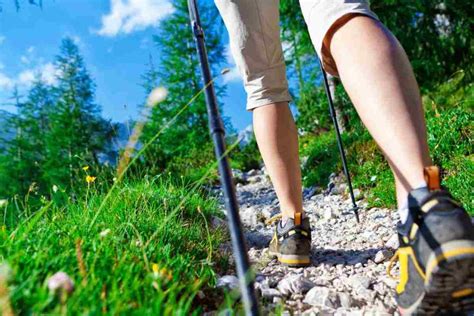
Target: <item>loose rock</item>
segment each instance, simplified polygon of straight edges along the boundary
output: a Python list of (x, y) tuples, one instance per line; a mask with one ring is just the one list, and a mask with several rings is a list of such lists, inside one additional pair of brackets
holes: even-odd
[(239, 281), (237, 277), (232, 275), (227, 275), (218, 279), (216, 284), (217, 288), (224, 288), (228, 290), (233, 290), (238, 288), (239, 286)]
[(337, 295), (328, 288), (326, 287), (322, 287), (316, 286), (311, 289), (306, 295), (304, 299), (304, 303), (314, 306), (319, 307), (337, 308), (339, 304), (338, 303)]
[[(309, 267), (296, 269), (285, 267), (268, 255), (268, 245), (273, 234), (273, 226), (264, 223), (279, 212), (279, 203), (265, 170), (252, 170), (243, 174), (247, 181), (236, 189), (251, 262), (258, 275), (256, 287), (261, 294), (262, 306), (272, 315), (276, 304), (283, 304), (286, 315), (382, 315), (395, 313), (396, 307), (392, 292), (397, 282), (387, 277), (385, 272), (386, 262), (398, 247), (398, 238), (395, 227), (399, 219), (397, 213), (387, 209), (375, 208), (368, 208), (362, 192), (356, 188), (355, 193), (360, 208), (361, 224), (357, 224), (351, 210), (352, 206), (343, 174), (334, 174), (330, 176), (328, 190), (321, 192), (312, 188), (305, 189), (303, 193), (303, 208), (312, 226), (312, 246), (311, 263)], [(233, 282), (224, 282), (220, 279), (219, 285), (238, 287), (238, 279), (231, 275)], [(219, 188), (213, 187), (212, 190), (224, 204)], [(230, 256), (230, 243), (226, 243), (225, 255)], [(392, 272), (397, 275), (397, 264)], [(219, 251), (225, 251), (221, 245)]]
[(279, 282), (277, 287), (280, 292), (284, 295), (288, 295), (297, 293), (302, 294), (300, 293), (305, 293), (312, 288), (315, 284), (310, 281), (306, 279), (301, 275), (292, 275), (283, 279)]

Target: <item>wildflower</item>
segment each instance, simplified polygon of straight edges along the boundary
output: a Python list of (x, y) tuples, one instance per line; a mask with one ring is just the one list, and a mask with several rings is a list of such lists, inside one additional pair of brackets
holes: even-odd
[(152, 107), (161, 102), (165, 100), (168, 93), (167, 89), (163, 87), (160, 87), (153, 89), (150, 94), (147, 101), (147, 105), (150, 107)]
[(88, 166), (84, 166), (82, 169), (82, 170), (87, 171), (88, 171), (90, 167)]
[(54, 293), (58, 292), (58, 291), (67, 293), (68, 294), (72, 293), (74, 289), (74, 283), (70, 277), (64, 272), (57, 272), (52, 276), (48, 279), (47, 284), (50, 291)]
[(55, 194), (58, 190), (58, 186), (57, 185), (53, 185), (52, 189)]
[(8, 202), (8, 200), (6, 199), (0, 199), (0, 207), (4, 207), (7, 206)]
[(158, 274), (159, 272), (159, 268), (158, 264), (154, 263), (152, 266), (152, 269), (154, 274)]
[(29, 193), (33, 193), (37, 192), (38, 188), (38, 187), (36, 182), (32, 182), (29, 187), (28, 192)]
[(169, 271), (165, 268), (164, 267), (160, 269), (159, 265), (155, 263), (153, 264), (152, 265), (152, 269), (154, 278), (160, 278), (165, 279), (169, 281), (172, 280), (172, 275), (170, 271)]
[(10, 266), (6, 262), (2, 262), (0, 265), (0, 280), (6, 281), (6, 282), (10, 281), (13, 275), (13, 271)]
[(99, 236), (102, 238), (106, 237), (111, 231), (110, 229), (107, 229), (103, 230), (103, 231), (99, 233)]
[(86, 181), (88, 184), (93, 183), (96, 179), (96, 177), (88, 175), (86, 177)]

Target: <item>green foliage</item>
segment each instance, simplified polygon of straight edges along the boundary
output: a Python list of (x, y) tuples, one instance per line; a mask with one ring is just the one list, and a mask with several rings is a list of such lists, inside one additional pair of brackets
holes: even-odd
[[(204, 307), (216, 309), (218, 302), (204, 301), (197, 297), (198, 291), (208, 292), (215, 281), (214, 262), (225, 268), (226, 260), (213, 253), (225, 236), (222, 232), (210, 230), (208, 220), (217, 210), (217, 200), (202, 197), (200, 193), (182, 185), (175, 185), (161, 178), (135, 183), (121, 184), (114, 196), (100, 215), (96, 224), (91, 230), (89, 226), (104, 196), (96, 193), (95, 187), (91, 187), (88, 195), (77, 201), (69, 200), (66, 208), (46, 200), (41, 208), (26, 209), (21, 212), (0, 212), (0, 219), (7, 224), (0, 231), (0, 258), (13, 269), (10, 285), (10, 297), (15, 312), (19, 314), (58, 314), (66, 311), (83, 314), (97, 314), (105, 312), (111, 314), (201, 314)], [(75, 281), (75, 290), (64, 305), (47, 287), (47, 278), (59, 271), (65, 271)], [(7, 214), (23, 214), (15, 219)]]
[[(187, 1), (183, 0), (176, 0), (172, 2), (176, 11), (160, 23), (159, 31), (154, 40), (160, 52), (160, 63), (156, 69), (152, 64), (143, 78), (145, 91), (149, 92), (151, 87), (162, 85), (168, 89), (168, 98), (152, 109), (151, 118), (144, 131), (143, 141), (149, 140), (167, 124), (202, 88), (199, 62), (197, 58), (195, 45), (189, 21)], [(213, 159), (212, 145), (208, 127), (207, 113), (204, 96), (200, 94), (173, 122), (171, 127), (162, 134), (145, 157), (145, 164), (152, 174), (163, 172), (175, 172), (179, 175), (204, 166)], [(222, 25), (217, 11), (214, 6), (204, 5), (200, 9), (203, 26), (206, 31), (206, 40), (209, 56), (209, 60), (215, 73), (224, 60), (224, 51), (223, 44), (220, 38)], [(222, 87), (216, 87), (217, 95), (221, 96), (224, 91)]]
[(437, 0), (433, 1), (421, 0), (414, 1), (410, 0), (397, 1), (391, 0), (375, 0), (370, 2), (372, 8), (382, 21), (397, 37), (407, 52), (413, 66), (419, 82), (423, 88), (433, 88), (440, 82), (446, 81), (449, 77), (459, 69), (465, 69), (468, 80), (472, 81), (473, 75), (472, 63), (473, 47), (473, 6), (469, 1), (449, 0)]
[(258, 147), (257, 142), (253, 136), (249, 143), (241, 147), (237, 147), (231, 152), (230, 159), (232, 168), (237, 169), (243, 171), (248, 171), (254, 169), (259, 169), (262, 163), (262, 159)]
[[(446, 80), (459, 69), (466, 69), (466, 77), (472, 82), (473, 74), (471, 63), (473, 52), (473, 5), (468, 1), (451, 0), (447, 1), (443, 0), (430, 1), (424, 0), (405, 0), (401, 1), (389, 0), (372, 0), (371, 7), (380, 19), (399, 40), (409, 56), (422, 89), (429, 89)], [(288, 47), (286, 56), (291, 78), (298, 81), (298, 89), (293, 94), (298, 96), (304, 88), (304, 83), (317, 84), (320, 76), (317, 66), (315, 53), (297, 0), (281, 0), (280, 5), (281, 14), (282, 36)]]
[(94, 101), (94, 94), (95, 86), (85, 66), (83, 59), (80, 55), (77, 46), (72, 39), (66, 38), (61, 45), (61, 53), (57, 58), (56, 66), (61, 74), (58, 78), (59, 82), (56, 91), (58, 98), (53, 111), (49, 115), (49, 123), (51, 127), (46, 136), (47, 150), (47, 161), (45, 165), (45, 177), (51, 185), (55, 184), (64, 187), (72, 186), (74, 179), (78, 177), (78, 173), (84, 164), (98, 164), (97, 154), (105, 145), (109, 128), (106, 121), (100, 117), (100, 108)]
[(100, 108), (94, 101), (94, 84), (86, 68), (77, 46), (71, 39), (67, 38), (62, 41), (61, 48), (61, 53), (57, 58), (55, 66), (58, 70), (57, 78), (58, 82), (57, 86), (48, 86), (38, 77), (27, 95), (26, 100), (22, 101), (16, 96), (18, 113), (8, 120), (8, 127), (16, 131), (16, 136), (12, 140), (7, 141), (2, 153), (4, 158), (0, 167), (2, 174), (0, 181), (0, 196), (24, 195), (28, 193), (33, 193), (38, 196), (49, 194), (53, 186), (65, 189), (72, 189), (77, 181), (83, 176), (81, 168), (85, 165), (99, 165), (98, 153), (105, 148), (106, 142), (112, 135), (110, 124), (100, 117)]
[(424, 104), (427, 111), (427, 124), (429, 132), (428, 140), (432, 155), (434, 159), (434, 163), (442, 167), (444, 174), (444, 183), (451, 191), (454, 196), (461, 201), (470, 212), (474, 215), (474, 201), (472, 197), (472, 189), (474, 185), (474, 111), (474, 85), (466, 82), (466, 78), (463, 72), (459, 72), (448, 81), (436, 87), (434, 91), (424, 97)]
[(10, 140), (4, 140), (3, 155), (6, 157), (2, 163), (2, 180), (0, 180), (0, 194), (5, 195), (12, 195), (16, 193), (24, 194), (33, 187), (37, 187), (38, 182), (42, 181), (42, 172), (41, 167), (45, 160), (46, 149), (44, 141), (49, 124), (48, 116), (55, 101), (55, 97), (52, 89), (43, 83), (40, 79), (36, 79), (32, 87), (29, 92), (25, 101), (20, 101), (20, 97), (16, 89), (14, 93), (14, 98), (16, 101), (17, 114), (7, 119), (5, 129), (15, 131), (15, 136)]
[[(474, 184), (473, 135), (474, 128), (473, 124), (474, 120), (473, 106), (474, 98), (474, 86), (467, 83), (463, 72), (458, 72), (455, 76), (445, 83), (438, 86), (423, 98), (426, 114), (428, 133), (428, 140), (432, 156), (435, 164), (440, 166), (444, 172), (443, 183), (457, 199), (461, 201), (470, 213), (474, 215), (474, 202), (472, 198), (472, 188)], [(362, 190), (372, 206), (394, 207), (396, 202), (392, 175), (388, 165), (377, 146), (363, 126), (359, 123), (350, 125), (354, 128), (348, 133), (343, 134), (343, 138), (347, 151), (349, 166), (354, 182), (354, 186)], [(334, 132), (328, 131), (315, 136), (310, 134), (302, 138), (301, 155), (309, 158), (303, 169), (303, 177), (305, 186), (314, 185), (325, 186), (330, 172), (337, 170), (342, 170)]]

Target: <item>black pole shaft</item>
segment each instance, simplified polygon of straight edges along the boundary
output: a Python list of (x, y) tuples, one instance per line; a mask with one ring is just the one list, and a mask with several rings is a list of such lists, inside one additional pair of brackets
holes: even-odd
[(218, 160), (218, 168), (227, 211), (227, 215), (236, 264), (245, 311), (246, 315), (258, 315), (258, 305), (254, 289), (253, 275), (251, 271), (246, 246), (239, 215), (238, 204), (233, 183), (232, 173), (227, 156), (223, 156), (226, 150), (224, 134), (225, 136), (225, 132), (219, 112), (217, 102), (214, 86), (211, 82), (212, 78), (206, 50), (203, 29), (202, 31), (196, 0), (188, 0), (191, 24), (196, 43), (198, 53), (203, 77), (204, 85), (207, 86), (205, 92), (210, 132), (213, 139), (215, 150), (215, 154)]
[(356, 203), (352, 185), (351, 177), (348, 169), (346, 156), (340, 131), (335, 108), (333, 102), (331, 92), (330, 90), (326, 72), (323, 68), (321, 60), (319, 58), (319, 63), (320, 67), (323, 77), (326, 94), (328, 99), (330, 114), (335, 128), (338, 146), (343, 166), (343, 170), (348, 184), (349, 190), (350, 195), (353, 207), (353, 211), (356, 217), (357, 222), (360, 222), (358, 211), (358, 207)]

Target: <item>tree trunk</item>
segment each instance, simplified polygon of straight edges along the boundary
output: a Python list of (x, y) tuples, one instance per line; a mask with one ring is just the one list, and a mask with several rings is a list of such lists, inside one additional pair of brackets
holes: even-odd
[(336, 119), (342, 133), (343, 132), (345, 131), (347, 126), (345, 116), (342, 108), (340, 103), (338, 101), (336, 95), (336, 86), (337, 82), (335, 77), (329, 74), (328, 75), (329, 89), (331, 94), (332, 100), (333, 101), (336, 113)]
[(295, 69), (297, 74), (299, 86), (300, 93), (303, 89), (303, 85), (304, 85), (302, 72), (301, 65), (300, 56), (298, 51), (297, 34), (294, 30), (293, 28), (292, 30), (293, 44), (294, 49)]

